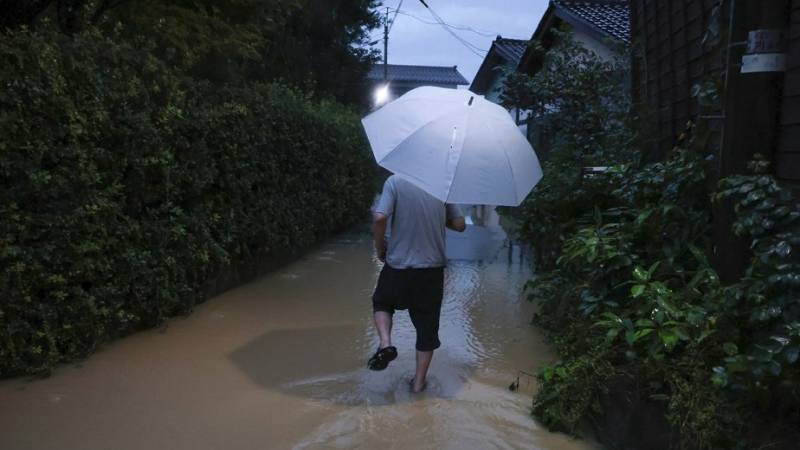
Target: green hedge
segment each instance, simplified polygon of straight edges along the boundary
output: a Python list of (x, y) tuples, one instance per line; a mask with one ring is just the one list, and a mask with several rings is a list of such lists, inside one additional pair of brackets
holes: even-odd
[(281, 85), (220, 88), (183, 78), (155, 57), (147, 41), (122, 43), (93, 31), (70, 37), (57, 34), (22, 31), (4, 35), (0, 42), (0, 241), (0, 376), (47, 372), (56, 364), (88, 355), (103, 342), (188, 311), (205, 297), (210, 280), (241, 264), (302, 249), (363, 218), (374, 192), (372, 161), (356, 115), (339, 104), (313, 101)]

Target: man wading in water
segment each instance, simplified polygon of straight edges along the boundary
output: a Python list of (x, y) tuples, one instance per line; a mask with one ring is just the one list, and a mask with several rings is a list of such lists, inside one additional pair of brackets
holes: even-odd
[[(404, 179), (393, 174), (385, 183), (381, 197), (374, 211), (373, 231), (375, 248), (379, 258), (384, 264), (373, 297), (374, 322), (380, 339), (380, 347), (367, 363), (371, 370), (384, 370), (397, 356), (397, 350), (391, 343), (392, 316), (396, 310), (408, 309), (411, 320), (416, 330), (416, 372), (410, 388), (417, 394), (426, 388), (426, 377), (434, 350), (440, 346), (438, 335), (440, 311), (443, 297), (445, 256), (445, 227), (462, 233), (466, 227), (464, 218), (456, 205), (447, 205)], [(385, 237), (389, 221), (391, 217), (391, 231), (388, 244)]]

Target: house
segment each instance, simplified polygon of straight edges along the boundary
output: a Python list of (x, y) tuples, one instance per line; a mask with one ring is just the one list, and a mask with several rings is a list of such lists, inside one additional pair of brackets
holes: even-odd
[(498, 35), (478, 71), (470, 87), (473, 92), (484, 95), (490, 100), (498, 103), (502, 93), (504, 74), (504, 69), (511, 69), (531, 74), (536, 72), (540, 67), (539, 55), (529, 47), (528, 42), (538, 40), (547, 48), (553, 44), (549, 30), (566, 27), (573, 32), (574, 39), (604, 58), (611, 58), (614, 54), (614, 44), (630, 42), (630, 9), (628, 0), (551, 0), (546, 11), (532, 36), (530, 41), (504, 38)]
[(484, 96), (488, 100), (499, 104), (505, 77), (505, 71), (509, 70), (513, 71), (517, 69), (520, 61), (528, 46), (528, 40), (508, 39), (498, 35), (492, 44), (470, 86), (471, 91)]
[[(628, 0), (551, 0), (548, 7), (531, 39), (540, 41), (547, 48), (553, 44), (549, 31), (553, 29), (560, 29), (564, 27), (572, 31), (574, 39), (603, 58), (610, 58), (615, 54), (614, 46), (620, 43), (629, 43), (631, 35), (630, 22), (630, 5)], [(523, 56), (518, 69), (526, 73), (535, 72), (540, 62), (535, 52), (528, 50)]]
[(388, 64), (385, 69), (383, 63), (372, 66), (367, 76), (368, 81), (373, 89), (377, 89), (388, 83), (388, 97), (381, 100), (387, 101), (398, 97), (415, 88), (423, 86), (431, 86), (455, 89), (462, 85), (468, 85), (469, 83), (458, 70), (457, 66), (432, 66)]
[[(530, 40), (537, 41), (547, 50), (556, 44), (555, 35), (551, 30), (568, 30), (572, 32), (573, 39), (602, 58), (607, 59), (613, 58), (618, 51), (617, 47), (630, 45), (631, 36), (630, 17), (630, 6), (628, 0), (551, 0), (547, 9)], [(535, 115), (527, 116), (527, 136), (537, 150), (544, 154), (548, 151), (551, 138), (546, 124), (540, 122)], [(529, 45), (519, 60), (517, 71), (531, 75), (541, 70), (543, 62), (542, 54)], [(620, 89), (630, 89), (621, 82)]]

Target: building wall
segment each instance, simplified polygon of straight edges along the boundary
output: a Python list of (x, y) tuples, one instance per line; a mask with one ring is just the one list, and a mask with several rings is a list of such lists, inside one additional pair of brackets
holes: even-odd
[[(748, 104), (754, 81), (765, 80), (764, 86), (776, 85), (782, 77), (769, 74), (740, 75), (737, 66), (741, 62), (742, 46), (734, 47), (731, 53), (728, 90), (716, 109), (704, 109), (691, 95), (692, 88), (708, 80), (724, 81), (726, 71), (725, 32), (731, 17), (730, 7), (734, 0), (725, 0), (719, 15), (722, 45), (714, 46), (704, 45), (703, 39), (711, 25), (717, 0), (641, 0), (631, 2), (634, 57), (633, 62), (633, 95), (652, 129), (651, 154), (658, 158), (671, 149), (689, 121), (706, 124), (710, 130), (707, 151), (723, 160), (740, 159), (734, 164), (722, 165), (719, 169), (720, 175), (740, 172), (748, 157), (741, 149), (728, 148), (737, 140), (752, 146), (771, 139), (770, 127), (779, 132), (774, 158), (776, 174), (784, 178), (800, 179), (800, 0), (791, 0), (790, 11), (782, 11), (779, 0), (762, 3), (756, 0), (736, 0), (734, 42), (746, 40), (748, 31), (761, 28), (777, 28), (789, 26), (788, 70), (783, 79), (782, 105), (778, 111), (771, 111), (775, 102), (764, 99)], [(733, 116), (752, 115), (744, 130), (734, 122)], [(778, 113), (780, 117), (775, 123), (761, 123)], [(758, 152), (770, 154), (773, 148), (759, 148)], [(768, 10), (772, 5), (778, 12)], [(771, 94), (763, 91), (764, 98)]]
[(791, 7), (791, 24), (789, 32), (789, 49), (784, 88), (780, 123), (781, 127), (778, 148), (775, 160), (777, 174), (784, 179), (800, 180), (800, 0), (793, 0)]
[[(703, 39), (709, 27), (716, 0), (642, 0), (631, 2), (633, 41), (633, 100), (639, 104), (652, 129), (649, 152), (656, 159), (661, 157), (674, 146), (677, 138), (684, 129), (688, 121), (700, 115), (701, 107), (691, 96), (692, 87), (709, 79), (722, 77), (724, 70), (722, 57), (703, 45)], [(709, 127), (718, 131), (722, 124), (711, 122)]]
[(614, 57), (614, 53), (605, 42), (601, 41), (581, 30), (573, 30), (573, 36), (576, 41), (581, 43), (586, 48), (592, 51), (601, 58), (607, 61), (612, 59)]
[[(485, 98), (490, 101), (495, 103), (500, 104), (500, 99), (503, 89), (503, 84), (505, 80), (505, 76), (500, 74), (500, 72), (496, 72), (496, 74), (491, 83), (485, 95)], [(509, 64), (504, 67), (514, 69)]]
[[(707, 156), (711, 184), (720, 178), (747, 172), (747, 163), (758, 153), (773, 158), (776, 173), (785, 178), (800, 178), (800, 169), (797, 164), (800, 145), (800, 30), (798, 23), (799, 0), (640, 0), (631, 2), (632, 12), (634, 97), (642, 109), (643, 124), (652, 128), (644, 134), (654, 136), (651, 142), (651, 160), (665, 156), (690, 120), (708, 129), (709, 133), (697, 136), (696, 144), (703, 145)], [(725, 284), (741, 278), (749, 258), (747, 243), (733, 234), (731, 228), (736, 215), (729, 201), (714, 205), (712, 213), (712, 261)], [(790, 26), (789, 73), (771, 72), (742, 74), (739, 69), (749, 31), (763, 29), (783, 29)], [(702, 106), (692, 95), (692, 87), (711, 81), (720, 87), (720, 99), (710, 105)], [(719, 40), (705, 39), (713, 29), (719, 30)]]

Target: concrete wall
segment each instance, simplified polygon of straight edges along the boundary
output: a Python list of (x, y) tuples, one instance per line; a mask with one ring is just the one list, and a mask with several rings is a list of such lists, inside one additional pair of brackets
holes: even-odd
[(592, 51), (606, 61), (613, 59), (614, 53), (607, 44), (597, 39), (585, 32), (580, 30), (574, 30), (574, 39), (584, 45), (588, 49)]
[[(495, 103), (500, 103), (500, 96), (502, 92), (505, 76), (496, 73), (485, 96), (486, 99)], [(505, 65), (506, 68), (515, 69), (510, 65)]]

